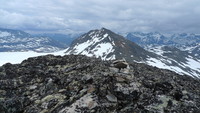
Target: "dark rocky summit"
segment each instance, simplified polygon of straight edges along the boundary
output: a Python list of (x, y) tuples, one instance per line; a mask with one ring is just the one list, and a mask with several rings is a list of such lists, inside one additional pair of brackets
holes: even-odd
[(134, 113), (132, 112), (139, 113), (165, 112), (184, 113), (200, 113), (200, 79), (195, 79), (189, 76), (179, 75), (171, 71), (160, 69), (142, 64), (135, 63), (129, 64), (129, 68), (123, 69), (119, 72), (118, 68), (114, 67), (111, 61), (103, 61), (99, 59), (86, 57), (87, 56), (78, 55), (58, 56), (48, 55), (28, 59), (19, 64), (13, 65), (8, 63), (0, 67), (0, 113)]

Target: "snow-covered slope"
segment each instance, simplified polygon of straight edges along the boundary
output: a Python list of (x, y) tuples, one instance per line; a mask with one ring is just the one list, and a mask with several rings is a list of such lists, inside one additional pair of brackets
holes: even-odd
[(47, 37), (34, 37), (27, 33), (22, 31), (17, 30), (5, 29), (0, 28), (0, 52), (15, 51), (29, 51), (46, 52), (50, 52), (57, 51), (64, 48), (63, 47), (60, 43), (59, 43)]
[(149, 58), (146, 62), (147, 64), (155, 66), (160, 68), (167, 69), (178, 72), (180, 74), (185, 74), (190, 75), (194, 77), (200, 77), (200, 59), (199, 59), (192, 55), (194, 54), (189, 53), (186, 51), (182, 51), (177, 48), (173, 47), (165, 46), (156, 46), (152, 47), (146, 48), (147, 50), (152, 52), (155, 53), (161, 57), (159, 59), (153, 58)]

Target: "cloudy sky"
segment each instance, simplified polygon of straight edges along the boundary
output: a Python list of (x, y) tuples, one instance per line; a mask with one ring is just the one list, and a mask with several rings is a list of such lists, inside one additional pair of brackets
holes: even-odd
[(50, 32), (54, 33), (85, 32), (92, 29), (98, 29), (104, 27), (115, 31), (116, 32), (125, 32), (136, 31), (147, 32), (156, 31), (166, 33), (180, 33), (184, 32), (193, 33), (200, 33), (200, 0), (0, 0), (0, 28), (7, 28), (24, 30), (31, 33), (37, 33)]

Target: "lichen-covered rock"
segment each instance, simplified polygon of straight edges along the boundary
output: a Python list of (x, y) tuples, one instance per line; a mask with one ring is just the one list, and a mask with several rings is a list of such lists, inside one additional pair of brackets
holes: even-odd
[(118, 71), (117, 67), (112, 66), (112, 61), (105, 61), (80, 55), (67, 55), (62, 57), (60, 56), (47, 55), (47, 56), (36, 57), (25, 60), (20, 64), (13, 65), (8, 63), (0, 67), (0, 113), (81, 113), (113, 113), (152, 112), (200, 112), (200, 80), (184, 75), (179, 75), (171, 71), (160, 69), (143, 64), (133, 63), (129, 63), (129, 68)]

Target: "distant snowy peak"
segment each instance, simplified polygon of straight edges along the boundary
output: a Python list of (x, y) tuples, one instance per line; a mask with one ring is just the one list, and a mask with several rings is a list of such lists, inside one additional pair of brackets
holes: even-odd
[(0, 28), (0, 52), (17, 51), (28, 51), (45, 52), (52, 52), (57, 51), (63, 48), (64, 47), (55, 41), (47, 37), (34, 37), (27, 33), (22, 31), (9, 29), (4, 29)]
[(23, 31), (19, 30), (8, 29), (0, 28), (0, 37), (19, 37), (24, 38), (31, 37), (31, 35)]
[(73, 42), (71, 46), (68, 50), (67, 53), (70, 54), (83, 54), (89, 56), (93, 56), (100, 57), (105, 60), (106, 59), (115, 59), (115, 56), (112, 56), (108, 57), (108, 54), (112, 54), (114, 52), (114, 48), (112, 47), (116, 44), (114, 42), (109, 35), (105, 30), (107, 29), (103, 28), (100, 30), (93, 30), (83, 35), (79, 38), (74, 41)]
[(131, 33), (127, 33), (127, 35), (125, 36), (127, 39), (132, 41), (138, 44), (143, 47), (145, 47), (147, 45), (151, 45), (153, 44), (158, 45), (162, 45), (166, 43), (168, 44), (169, 43), (167, 39), (168, 38), (167, 36), (157, 32), (144, 33), (138, 32), (133, 32)]
[[(73, 42), (70, 47), (67, 51), (66, 53), (69, 54), (83, 54), (83, 55), (99, 57), (104, 60), (109, 60), (116, 59), (125, 58), (132, 61), (134, 60), (139, 61), (148, 57), (149, 56), (147, 55), (152, 56), (152, 54), (146, 51), (142, 48), (134, 43), (115, 33), (105, 28), (103, 28), (99, 30), (92, 30), (85, 34), (80, 37)], [(132, 56), (132, 58), (129, 57)]]

